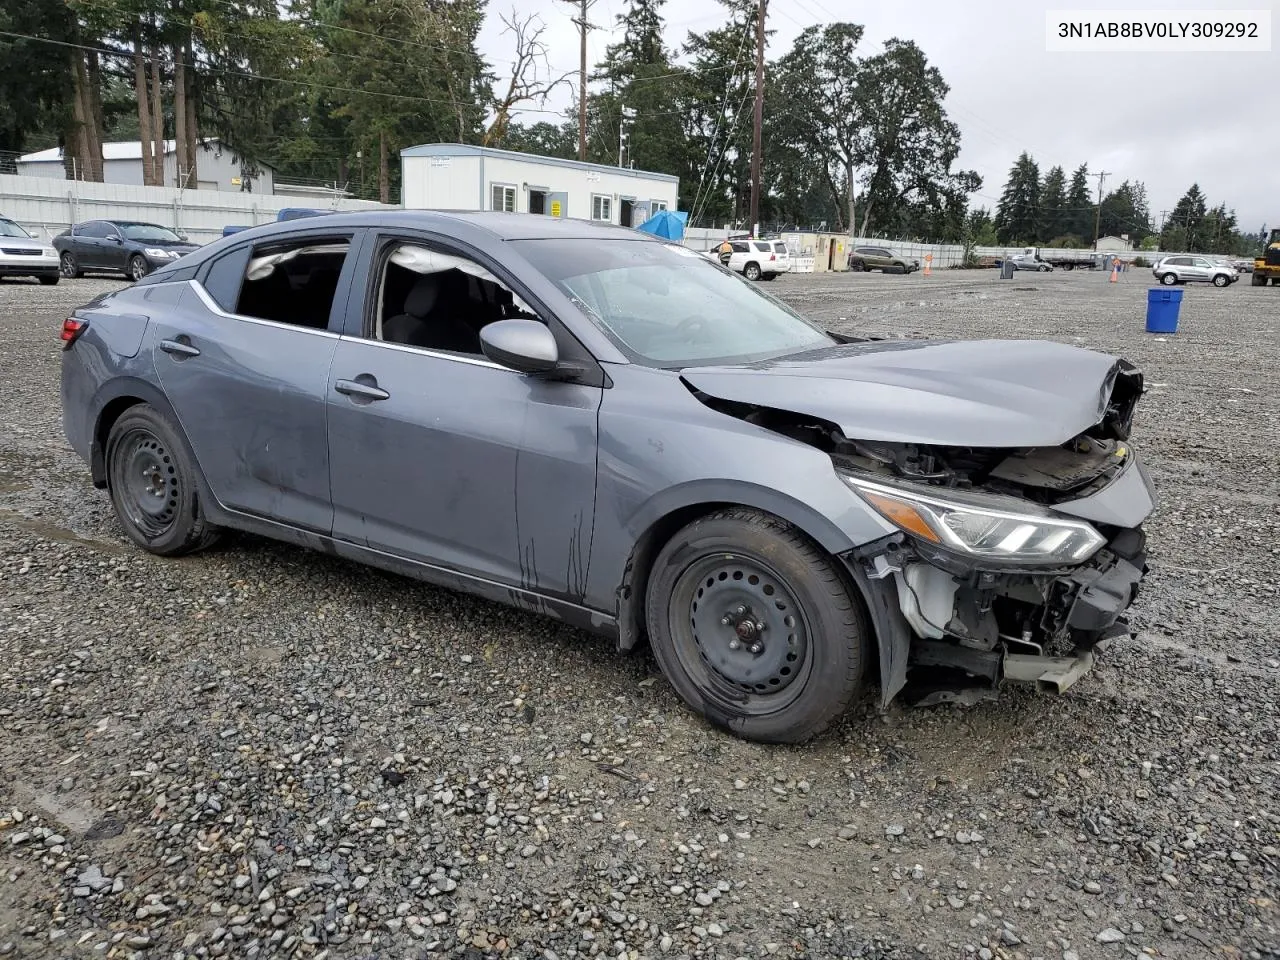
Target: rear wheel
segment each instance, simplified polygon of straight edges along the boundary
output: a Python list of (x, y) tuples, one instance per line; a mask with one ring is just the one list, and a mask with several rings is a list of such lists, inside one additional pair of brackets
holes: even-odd
[(204, 548), (216, 540), (217, 531), (204, 517), (199, 500), (194, 466), (176, 429), (163, 414), (146, 403), (128, 409), (111, 427), (106, 447), (108, 487), (117, 517), (130, 539), (149, 552), (165, 556), (176, 556)]
[(760, 279), (761, 275), (761, 269), (759, 265), (753, 261), (745, 265), (743, 272), (745, 277), (749, 280), (755, 281)]
[(1159, 281), (1164, 285), (1174, 285), (1179, 281), (1175, 273), (1167, 272), (1162, 274)]
[(849, 707), (862, 686), (869, 632), (861, 605), (853, 596), (837, 563), (793, 526), (773, 516), (736, 507), (699, 519), (678, 532), (660, 551), (651, 574), (646, 601), (647, 628), (656, 659), (681, 699), (716, 725), (748, 740), (798, 744), (818, 734)]
[(1255, 271), (1251, 278), (1251, 286), (1265, 286), (1267, 282), (1266, 276), (1257, 274)]

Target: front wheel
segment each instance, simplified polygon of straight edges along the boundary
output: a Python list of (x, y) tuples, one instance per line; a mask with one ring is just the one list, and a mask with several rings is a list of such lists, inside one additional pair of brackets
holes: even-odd
[(1176, 275), (1172, 273), (1164, 273), (1160, 278), (1160, 282), (1164, 285), (1174, 285), (1179, 281)]
[(1229, 285), (1230, 279), (1225, 275), (1219, 274), (1213, 277), (1213, 285), (1220, 288)]
[(861, 605), (836, 562), (795, 527), (773, 516), (735, 507), (698, 519), (674, 535), (656, 557), (646, 597), (647, 629), (656, 659), (682, 701), (717, 725), (744, 739), (778, 743), (800, 743), (818, 734), (849, 707), (862, 687), (869, 632)]
[(128, 263), (127, 275), (130, 280), (135, 282), (146, 276), (149, 271), (149, 267), (145, 258), (140, 255), (135, 254), (130, 259)]
[(76, 257), (70, 251), (66, 251), (61, 254), (60, 261), (60, 273), (62, 277), (69, 279), (77, 279), (83, 277), (83, 272), (79, 267)]
[(106, 447), (108, 488), (117, 517), (129, 538), (144, 549), (161, 556), (176, 556), (204, 548), (216, 540), (217, 530), (205, 518), (199, 500), (195, 469), (176, 427), (161, 413), (150, 405), (141, 404), (128, 409), (111, 427)]

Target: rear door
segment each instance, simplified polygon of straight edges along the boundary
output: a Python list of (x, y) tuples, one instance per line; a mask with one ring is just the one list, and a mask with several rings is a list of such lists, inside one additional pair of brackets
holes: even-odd
[(74, 228), (71, 240), (71, 247), (73, 254), (82, 268), (102, 268), (107, 266), (105, 247), (108, 225), (102, 221), (87, 221)]
[(327, 536), (332, 527), (325, 400), (329, 374), (362, 232), (349, 229), (329, 232), (305, 231), (264, 246), (241, 244), (207, 264), (188, 286), (156, 285), (151, 290), (177, 289), (183, 294), (179, 303), (152, 314), (154, 363), (165, 390), (216, 498), (229, 509)]

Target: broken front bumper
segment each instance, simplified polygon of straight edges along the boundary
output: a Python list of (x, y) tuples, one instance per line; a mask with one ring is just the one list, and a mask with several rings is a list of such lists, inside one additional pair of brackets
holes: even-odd
[(1063, 571), (983, 570), (965, 558), (931, 551), (926, 558), (912, 540), (899, 533), (842, 556), (867, 601), (880, 648), (882, 698), (885, 705), (905, 690), (904, 698), (917, 704), (993, 698), (1002, 681), (1034, 683), (1038, 688), (1061, 693), (1091, 669), (1096, 654), (1115, 638), (1130, 633), (1124, 614), (1136, 597), (1147, 568), (1144, 533), (1138, 528), (1119, 530), (1087, 563)]

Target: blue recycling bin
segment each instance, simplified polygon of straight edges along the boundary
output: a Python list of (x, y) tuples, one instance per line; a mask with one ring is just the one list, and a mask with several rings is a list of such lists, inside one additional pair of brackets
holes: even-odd
[(1161, 288), (1154, 288), (1148, 290), (1148, 301), (1146, 319), (1146, 331), (1150, 333), (1176, 333), (1183, 291), (1179, 289)]

